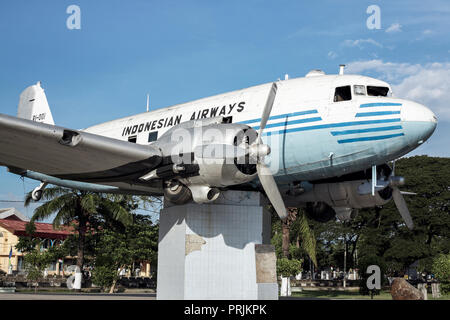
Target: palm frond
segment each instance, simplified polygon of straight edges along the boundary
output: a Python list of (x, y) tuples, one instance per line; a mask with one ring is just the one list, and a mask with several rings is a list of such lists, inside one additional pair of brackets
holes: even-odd
[(112, 215), (113, 219), (120, 222), (124, 225), (129, 225), (133, 223), (133, 218), (132, 214), (128, 212), (125, 208), (120, 205), (119, 203), (110, 201), (106, 201), (105, 206)]
[(31, 191), (29, 192), (25, 195), (24, 204), (24, 206), (27, 207), (29, 206), (32, 200), (32, 195), (31, 197), (32, 192)]
[(70, 194), (65, 194), (48, 201), (42, 205), (36, 208), (32, 217), (30, 221), (38, 221), (47, 218), (53, 214), (58, 212), (66, 205), (74, 205), (73, 199), (74, 195), (69, 193)]
[[(51, 188), (46, 188), (42, 190), (42, 200), (50, 200), (54, 198), (58, 197), (62, 195), (71, 193), (75, 193), (76, 192), (69, 189), (60, 187), (53, 187)], [(24, 202), (24, 206), (27, 207), (32, 203), (32, 192), (28, 192), (25, 196)]]
[(62, 224), (67, 224), (72, 221), (77, 217), (77, 212), (76, 214), (74, 203), (66, 203), (57, 213), (53, 220), (53, 226), (55, 229), (59, 228)]
[(97, 194), (91, 193), (87, 193), (89, 194), (84, 195), (81, 200), (81, 206), (86, 212), (91, 213), (95, 213), (97, 209), (98, 205), (99, 201), (100, 203), (100, 198)]
[(315, 236), (313, 232), (309, 226), (308, 220), (303, 210), (299, 210), (299, 217), (298, 215), (299, 223), (299, 235), (302, 241), (301, 242), (303, 248), (313, 262), (317, 268), (316, 247), (316, 241)]

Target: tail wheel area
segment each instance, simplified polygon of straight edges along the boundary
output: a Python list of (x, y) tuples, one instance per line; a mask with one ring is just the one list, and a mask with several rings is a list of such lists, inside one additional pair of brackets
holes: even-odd
[(179, 205), (184, 204), (192, 200), (192, 195), (190, 189), (181, 183), (177, 181), (169, 181), (164, 189), (164, 195), (165, 199), (175, 204)]
[(40, 190), (33, 190), (31, 195), (32, 199), (32, 200), (36, 202), (40, 200), (42, 196), (42, 192), (44, 191)]

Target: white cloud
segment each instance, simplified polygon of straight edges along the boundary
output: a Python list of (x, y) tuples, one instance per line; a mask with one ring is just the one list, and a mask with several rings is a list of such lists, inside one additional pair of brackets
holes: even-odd
[(390, 33), (394, 33), (403, 31), (401, 29), (402, 25), (398, 23), (395, 23), (393, 24), (389, 27), (387, 28), (385, 32)]
[(383, 48), (383, 45), (374, 40), (370, 38), (367, 39), (348, 40), (346, 40), (341, 44), (348, 47), (358, 47), (361, 49), (363, 49), (365, 44), (369, 44)]
[(358, 61), (349, 63), (347, 67), (347, 73), (354, 73), (375, 72), (377, 76), (391, 83), (395, 96), (419, 102), (431, 108), (440, 120), (450, 121), (450, 63), (446, 62), (442, 63), (436, 62), (423, 65), (417, 64), (384, 62), (381, 60), (370, 60), (366, 61)]
[(427, 29), (423, 31), (422, 34), (424, 35), (428, 35), (433, 33), (433, 31), (429, 29)]
[(328, 55), (328, 58), (333, 59), (335, 59), (338, 55), (337, 53), (333, 51), (329, 51), (327, 55)]

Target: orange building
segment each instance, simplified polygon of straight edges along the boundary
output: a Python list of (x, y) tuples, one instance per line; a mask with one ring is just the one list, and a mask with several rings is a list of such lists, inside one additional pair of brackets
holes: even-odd
[[(6, 273), (16, 273), (24, 270), (23, 254), (15, 248), (20, 236), (26, 235), (25, 229), (29, 219), (14, 208), (8, 208), (4, 209), (0, 209), (0, 270)], [(61, 243), (72, 233), (67, 227), (59, 230), (54, 230), (52, 224), (48, 223), (37, 223), (36, 221), (35, 226), (36, 228), (34, 236), (42, 239), (41, 246), (42, 251), (58, 243)], [(62, 262), (55, 261), (48, 269), (48, 274), (59, 274)], [(11, 248), (12, 250), (12, 255), (9, 259)]]

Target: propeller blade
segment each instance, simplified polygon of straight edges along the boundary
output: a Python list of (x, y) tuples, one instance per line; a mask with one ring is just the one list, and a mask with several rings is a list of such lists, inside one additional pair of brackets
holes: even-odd
[(414, 226), (410, 213), (407, 207), (407, 205), (400, 191), (397, 187), (394, 187), (392, 196), (398, 210), (404, 221), (409, 229), (412, 230)]
[(277, 87), (276, 83), (273, 83), (268, 96), (263, 112), (261, 118), (260, 126), (258, 134), (258, 140), (260, 144), (261, 142), (262, 133), (265, 127), (270, 116), (275, 98), (277, 91)]
[(278, 189), (278, 187), (270, 170), (264, 163), (260, 162), (257, 165), (257, 169), (258, 177), (269, 200), (280, 218), (283, 220), (287, 218), (287, 211), (284, 202)]

